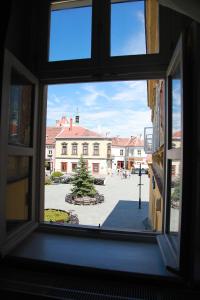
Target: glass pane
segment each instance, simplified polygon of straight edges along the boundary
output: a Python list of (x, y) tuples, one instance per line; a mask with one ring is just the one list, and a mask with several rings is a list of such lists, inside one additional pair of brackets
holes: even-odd
[(50, 41), (49, 61), (57, 61), (77, 59), (91, 58), (91, 34), (92, 12), (92, 0), (88, 1), (65, 1), (62, 3), (53, 3), (51, 7)]
[(12, 156), (8, 156), (8, 170), (6, 192), (6, 210), (7, 230), (8, 232), (13, 230), (23, 224), (30, 219), (31, 203), (31, 192), (30, 188), (31, 178), (31, 159), (28, 157)]
[(111, 5), (111, 56), (133, 55), (136, 54), (146, 54), (146, 49), (145, 26), (144, 1), (127, 1), (120, 3), (114, 1)]
[(8, 140), (9, 144), (28, 146), (31, 146), (32, 142), (31, 135), (32, 137), (32, 122), (33, 100), (33, 85), (24, 77), (16, 71), (12, 69), (11, 78), (10, 94), (9, 113), (9, 127)]
[(175, 73), (173, 74), (172, 79), (172, 148), (180, 148), (181, 146), (182, 129), (181, 118), (181, 78), (180, 65), (178, 65), (178, 66)]
[(181, 206), (181, 161), (179, 160), (172, 160), (170, 161), (171, 175), (171, 179), (170, 198), (170, 231), (175, 237), (179, 230), (180, 206)]

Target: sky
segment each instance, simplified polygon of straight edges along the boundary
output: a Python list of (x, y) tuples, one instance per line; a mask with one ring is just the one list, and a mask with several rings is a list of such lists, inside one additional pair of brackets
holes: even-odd
[[(147, 106), (147, 85), (146, 81), (122, 81), (118, 82), (91, 83), (52, 85), (48, 87), (47, 126), (55, 126), (55, 119), (60, 119), (63, 114), (68, 117), (74, 117), (78, 108), (80, 117), (80, 125), (89, 129), (94, 130), (99, 133), (114, 136), (126, 137), (143, 134), (144, 128), (152, 126), (150, 121), (151, 117), (150, 109)], [(74, 59), (85, 58), (90, 58), (91, 54), (91, 6), (86, 8), (70, 9), (53, 12), (51, 18), (50, 47), (49, 61)], [(146, 53), (145, 42), (144, 17), (144, 6), (143, 1), (135, 2), (113, 4), (111, 11), (111, 56), (120, 55), (141, 54)]]

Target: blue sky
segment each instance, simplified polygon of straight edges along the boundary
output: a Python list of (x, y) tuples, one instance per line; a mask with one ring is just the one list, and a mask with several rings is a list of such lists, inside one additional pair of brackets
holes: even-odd
[[(49, 86), (48, 91), (47, 126), (51, 126), (55, 125), (55, 120), (60, 118), (63, 115), (74, 117), (78, 108), (80, 116), (81, 125), (104, 134), (109, 131), (110, 136), (114, 136), (118, 135), (122, 137), (139, 134), (143, 134), (144, 126), (151, 126), (150, 118), (150, 111), (147, 107), (147, 86), (146, 81), (125, 81), (123, 82), (70, 84)], [(50, 56), (50, 60), (59, 60), (91, 57), (91, 7), (87, 8), (71, 9), (55, 12), (54, 11), (51, 20)], [(117, 55), (140, 54), (145, 53), (144, 11), (144, 6), (142, 1), (129, 3), (112, 5), (111, 28), (111, 55)]]

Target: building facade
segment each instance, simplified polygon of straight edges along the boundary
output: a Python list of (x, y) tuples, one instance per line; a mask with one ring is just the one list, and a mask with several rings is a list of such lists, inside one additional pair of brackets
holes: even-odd
[(60, 133), (61, 129), (62, 128), (56, 127), (47, 127), (46, 130), (46, 136), (45, 153), (45, 169), (51, 173), (53, 171), (55, 171), (55, 137)]
[(112, 166), (113, 170), (119, 169), (120, 168), (124, 168), (130, 170), (134, 169), (132, 168), (137, 168), (140, 164), (141, 163), (143, 168), (148, 168), (147, 161), (146, 162), (147, 155), (144, 150), (144, 142), (140, 137), (120, 138), (116, 137), (112, 139)]
[(111, 138), (105, 137), (97, 133), (87, 129), (80, 126), (74, 126), (71, 122), (71, 125), (67, 127), (62, 128), (60, 132), (55, 138), (55, 170), (60, 171), (64, 173), (73, 173), (77, 166), (79, 160), (82, 155), (85, 160), (87, 165), (88, 170), (94, 175), (106, 176), (111, 168)]

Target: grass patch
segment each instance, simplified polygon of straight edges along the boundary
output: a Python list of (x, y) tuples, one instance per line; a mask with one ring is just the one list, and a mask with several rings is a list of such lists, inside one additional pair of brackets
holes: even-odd
[(69, 222), (70, 218), (70, 216), (68, 212), (63, 210), (55, 209), (45, 209), (44, 212), (44, 221), (49, 222), (56, 222), (60, 223)]

